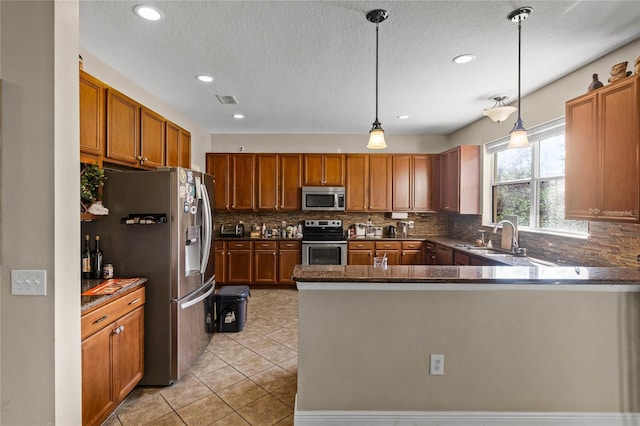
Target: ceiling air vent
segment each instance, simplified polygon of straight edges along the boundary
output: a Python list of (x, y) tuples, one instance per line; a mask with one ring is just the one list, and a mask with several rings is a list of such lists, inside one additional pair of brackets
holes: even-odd
[(219, 100), (221, 104), (226, 105), (237, 105), (238, 103), (237, 98), (236, 100), (235, 96), (229, 95), (216, 95), (217, 99)]

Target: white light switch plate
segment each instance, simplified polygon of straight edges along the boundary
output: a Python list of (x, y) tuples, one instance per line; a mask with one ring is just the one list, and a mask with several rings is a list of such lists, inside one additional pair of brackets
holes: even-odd
[(46, 295), (46, 270), (11, 270), (11, 295)]

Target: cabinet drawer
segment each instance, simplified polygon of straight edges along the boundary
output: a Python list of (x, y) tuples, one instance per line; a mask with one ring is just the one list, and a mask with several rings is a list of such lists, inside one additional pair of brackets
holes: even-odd
[(419, 241), (403, 241), (402, 244), (402, 249), (405, 250), (418, 250), (422, 249), (422, 245), (423, 243)]
[(227, 248), (228, 250), (247, 249), (251, 249), (251, 241), (227, 241)]
[(378, 250), (400, 250), (401, 248), (401, 242), (376, 241), (378, 242), (375, 242), (375, 249)]
[(374, 247), (374, 242), (372, 241), (349, 241), (348, 244), (348, 249), (351, 250), (372, 250)]
[(225, 241), (216, 240), (214, 243), (214, 246), (216, 250), (224, 250), (225, 248)]
[(277, 243), (274, 241), (255, 241), (254, 246), (255, 250), (276, 250)]
[(454, 258), (453, 260), (455, 265), (470, 265), (470, 256), (466, 254), (456, 251), (454, 251)]
[(143, 287), (130, 293), (126, 294), (103, 306), (82, 316), (81, 319), (81, 338), (84, 339), (99, 330), (126, 314), (143, 305), (145, 301), (145, 288)]
[(301, 242), (299, 241), (279, 241), (278, 244), (280, 250), (301, 250)]

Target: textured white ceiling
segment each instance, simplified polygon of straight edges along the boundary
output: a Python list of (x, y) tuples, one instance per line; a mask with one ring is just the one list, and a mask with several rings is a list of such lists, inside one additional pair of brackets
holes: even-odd
[[(380, 7), (389, 11), (389, 18), (380, 24), (379, 117), (385, 131), (391, 134), (448, 134), (482, 117), (482, 110), (491, 106), (490, 96), (500, 94), (517, 98), (517, 25), (505, 19), (508, 13), (520, 6), (533, 6), (533, 14), (522, 23), (522, 92), (524, 96), (612, 50), (640, 37), (640, 1), (379, 1), (82, 1), (80, 5), (80, 45), (212, 133), (367, 133), (375, 116), (375, 25), (365, 19), (366, 12)], [(142, 3), (153, 5), (164, 13), (164, 21), (147, 22), (132, 14), (133, 6)], [(479, 59), (463, 66), (452, 63), (452, 58), (463, 53), (473, 53)], [(221, 105), (214, 95), (236, 95), (240, 105)], [(214, 75), (214, 84), (203, 84), (194, 78), (201, 73)], [(246, 115), (242, 121), (231, 118), (234, 112)], [(411, 116), (406, 121), (395, 118), (401, 113)], [(505, 124), (515, 121), (515, 114)]]

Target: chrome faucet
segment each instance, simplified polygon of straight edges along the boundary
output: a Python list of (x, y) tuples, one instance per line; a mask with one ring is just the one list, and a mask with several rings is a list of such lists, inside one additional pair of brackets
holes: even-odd
[(516, 234), (516, 228), (514, 224), (510, 221), (508, 220), (500, 220), (494, 227), (494, 228), (493, 232), (496, 233), (499, 226), (499, 225), (503, 225), (503, 232), (505, 232), (504, 227), (504, 225), (510, 225), (512, 234), (510, 252), (515, 253), (517, 248), (519, 247)]

